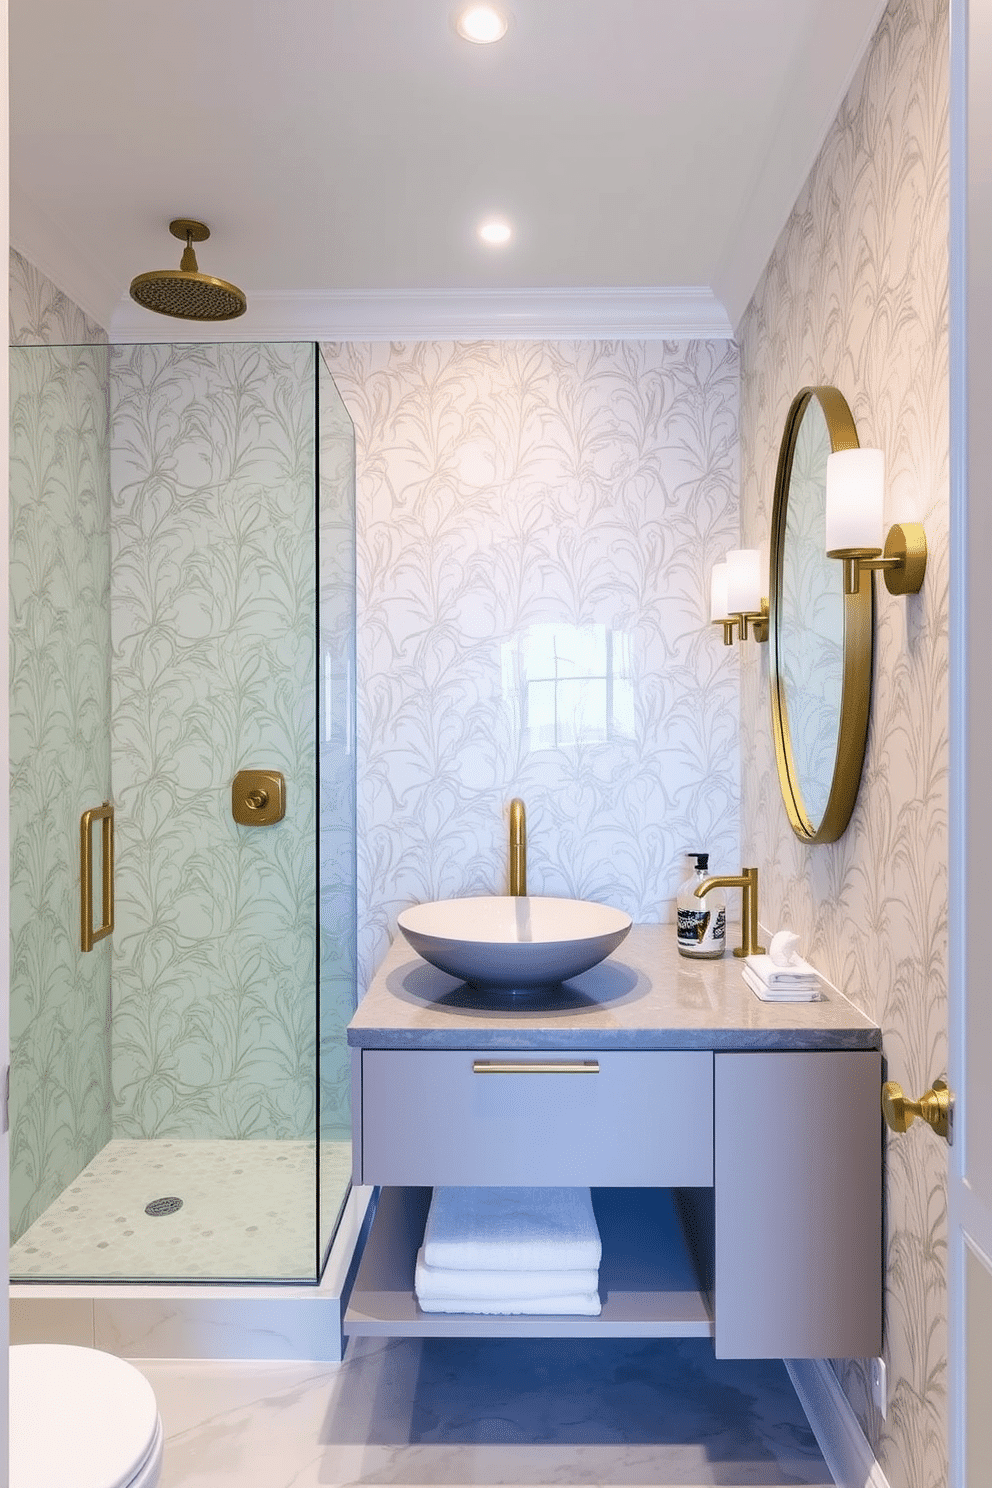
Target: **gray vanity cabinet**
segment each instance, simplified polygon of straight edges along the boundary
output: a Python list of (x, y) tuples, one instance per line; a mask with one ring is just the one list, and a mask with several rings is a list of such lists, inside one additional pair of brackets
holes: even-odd
[[(817, 1005), (763, 1007), (739, 986), (732, 965), (687, 975), (666, 962), (660, 927), (635, 927), (633, 969), (647, 985), (642, 995), (588, 1014), (499, 1016), (443, 1007), (444, 979), (433, 1007), (423, 998), (424, 968), (396, 949), (348, 1031), (354, 1051), (354, 1180), (379, 1187), (378, 1207), (345, 1316), (345, 1333), (391, 1336), (711, 1336), (719, 1357), (870, 1357), (881, 1352), (881, 1058), (878, 1030), (840, 998)], [(413, 1291), (413, 1272), (433, 1185), (589, 1185), (603, 1242), (600, 1317), (535, 1318), (421, 1313)]]
[(554, 1052), (482, 1050), (365, 1050), (361, 1069), (362, 1113), (359, 1182), (388, 1185), (710, 1186), (713, 1180), (713, 1057), (702, 1051), (588, 1051), (575, 1056)]

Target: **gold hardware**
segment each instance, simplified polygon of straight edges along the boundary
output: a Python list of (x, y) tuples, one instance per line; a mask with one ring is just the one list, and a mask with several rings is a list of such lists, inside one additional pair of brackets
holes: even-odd
[(233, 819), (239, 824), (245, 826), (263, 826), (272, 825), (282, 820), (285, 815), (285, 782), (282, 773), (274, 771), (256, 770), (242, 770), (237, 773), (232, 783), (231, 804)]
[(953, 1130), (953, 1098), (944, 1079), (936, 1079), (930, 1089), (917, 1101), (908, 1100), (898, 1082), (890, 1081), (883, 1084), (881, 1096), (882, 1109), (886, 1123), (895, 1132), (904, 1133), (918, 1116), (933, 1129), (936, 1134), (951, 1143)]
[(744, 612), (735, 617), (740, 623), (740, 632), (741, 640), (747, 640), (751, 634), (757, 642), (764, 643), (768, 641), (769, 631), (769, 603), (767, 599), (762, 599), (760, 612)]
[(766, 949), (758, 944), (758, 868), (744, 868), (740, 876), (714, 876), (705, 878), (694, 890), (695, 897), (702, 898), (714, 887), (739, 887), (742, 891), (742, 912), (741, 917), (742, 945), (734, 950), (734, 956), (741, 958), (754, 954), (763, 954)]
[(509, 892), (511, 896), (527, 896), (526, 874), (526, 820), (524, 802), (519, 798), (514, 798), (510, 804), (509, 855)]
[(786, 531), (793, 462), (802, 420), (811, 402), (817, 401), (826, 425), (831, 452), (859, 448), (857, 432), (849, 406), (839, 390), (830, 386), (802, 388), (789, 409), (778, 457), (771, 536), (770, 697), (777, 766), (782, 797), (792, 829), (800, 839), (811, 844), (836, 841), (847, 828), (857, 798), (865, 754), (871, 701), (874, 592), (870, 580), (844, 593), (842, 681), (832, 773), (827, 800), (818, 822), (812, 819), (806, 804), (794, 758), (788, 715), (786, 672), (783, 650), (784, 624), (784, 586)]
[(860, 571), (881, 570), (887, 590), (894, 596), (920, 592), (925, 576), (928, 552), (924, 527), (918, 523), (893, 524), (887, 536), (884, 549), (836, 549), (827, 551), (827, 557), (843, 559), (845, 596), (857, 594), (860, 581)]
[(751, 634), (758, 643), (768, 642), (769, 632), (769, 599), (762, 599), (760, 611), (736, 613), (711, 622), (723, 627), (724, 645), (729, 646), (733, 644), (735, 627), (738, 631), (740, 641), (748, 639)]
[[(110, 935), (114, 927), (114, 806), (109, 802), (105, 802), (102, 807), (89, 809), (82, 814), (80, 821), (80, 892), (81, 914), (81, 950), (88, 953), (97, 942)], [(92, 825), (98, 821), (102, 821), (102, 899), (101, 924), (93, 927), (93, 866)]]
[(245, 293), (232, 283), (200, 272), (192, 243), (206, 241), (210, 235), (207, 225), (193, 219), (178, 218), (170, 222), (169, 229), (172, 235), (186, 242), (179, 270), (153, 271), (137, 275), (130, 284), (130, 296), (142, 306), (155, 312), (179, 318), (208, 321), (233, 319), (244, 313), (247, 307)]
[(599, 1060), (584, 1061), (532, 1062), (496, 1060), (473, 1060), (473, 1073), (482, 1074), (594, 1074), (599, 1073)]

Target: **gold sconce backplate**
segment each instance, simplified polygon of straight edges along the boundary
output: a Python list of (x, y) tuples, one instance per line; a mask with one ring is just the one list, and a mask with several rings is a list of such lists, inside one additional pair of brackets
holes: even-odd
[(232, 783), (231, 809), (235, 822), (244, 826), (267, 826), (280, 822), (285, 815), (285, 781), (281, 772), (262, 770), (242, 770), (237, 773)]

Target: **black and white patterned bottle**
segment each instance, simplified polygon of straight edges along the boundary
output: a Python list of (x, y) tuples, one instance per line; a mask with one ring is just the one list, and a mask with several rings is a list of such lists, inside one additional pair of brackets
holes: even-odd
[(677, 918), (677, 944), (680, 955), (693, 958), (716, 959), (724, 954), (726, 939), (726, 902), (722, 889), (714, 888), (701, 898), (696, 896), (695, 890), (708, 876), (708, 853), (688, 853), (695, 864), (695, 871), (679, 888), (676, 902)]

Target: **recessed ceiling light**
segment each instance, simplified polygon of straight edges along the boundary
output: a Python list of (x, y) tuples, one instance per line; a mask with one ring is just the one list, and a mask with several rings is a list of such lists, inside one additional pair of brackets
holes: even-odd
[(478, 236), (486, 243), (492, 245), (502, 245), (508, 242), (512, 235), (512, 229), (506, 221), (501, 219), (491, 219), (482, 223), (478, 229)]
[(493, 6), (485, 4), (474, 4), (466, 7), (459, 12), (456, 19), (456, 30), (464, 39), (477, 43), (491, 43), (500, 40), (507, 31), (508, 21), (505, 15)]

